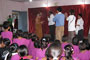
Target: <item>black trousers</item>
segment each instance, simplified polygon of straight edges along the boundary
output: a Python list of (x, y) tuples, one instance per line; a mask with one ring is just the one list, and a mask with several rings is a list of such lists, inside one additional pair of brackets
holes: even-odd
[(49, 26), (49, 30), (51, 37), (51, 39), (49, 40), (54, 41), (55, 39), (55, 25), (51, 25)]
[(83, 29), (82, 29), (78, 31), (78, 35), (77, 36), (79, 40), (83, 40), (84, 38), (84, 36)]
[(8, 30), (13, 32), (13, 27), (14, 26), (10, 25), (10, 30)]

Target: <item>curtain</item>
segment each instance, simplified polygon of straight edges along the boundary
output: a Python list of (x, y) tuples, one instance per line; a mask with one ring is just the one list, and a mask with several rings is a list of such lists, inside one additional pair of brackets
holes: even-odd
[[(35, 31), (35, 21), (36, 15), (40, 12), (42, 12), (43, 16), (42, 15), (42, 20), (45, 21), (42, 26), (43, 28), (42, 27), (43, 33), (44, 34), (48, 34), (49, 32), (48, 22), (47, 17), (48, 19), (48, 13), (50, 10), (54, 12), (55, 14), (56, 12), (56, 8), (59, 7), (59, 6), (55, 7), (49, 7), (45, 8), (47, 7), (35, 8), (29, 8), (28, 11), (29, 16), (28, 14), (29, 18), (29, 31), (30, 33), (34, 33)], [(61, 6), (63, 10), (62, 13), (69, 12), (70, 9), (74, 9), (75, 11), (75, 15), (77, 19), (78, 14), (81, 13), (84, 15), (82, 16), (84, 20), (84, 36), (86, 36), (87, 38), (88, 35), (90, 23), (90, 5), (71, 5), (69, 6)], [(67, 35), (68, 35), (68, 23), (69, 22), (65, 21), (65, 29), (64, 34)]]

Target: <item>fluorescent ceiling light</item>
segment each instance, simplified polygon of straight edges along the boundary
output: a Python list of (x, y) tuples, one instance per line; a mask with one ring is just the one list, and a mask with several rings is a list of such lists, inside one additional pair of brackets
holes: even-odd
[(32, 2), (32, 0), (29, 0), (29, 2)]

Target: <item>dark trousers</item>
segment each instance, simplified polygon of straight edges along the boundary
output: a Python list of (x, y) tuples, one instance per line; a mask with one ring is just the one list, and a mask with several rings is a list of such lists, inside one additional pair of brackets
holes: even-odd
[(55, 25), (50, 25), (49, 28), (50, 33), (51, 37), (51, 39), (49, 40), (54, 41), (55, 37)]
[(10, 30), (8, 30), (13, 32), (13, 27), (14, 26), (10, 25)]
[(78, 31), (78, 35), (77, 36), (79, 40), (83, 40), (84, 38), (84, 36), (83, 29), (82, 29)]

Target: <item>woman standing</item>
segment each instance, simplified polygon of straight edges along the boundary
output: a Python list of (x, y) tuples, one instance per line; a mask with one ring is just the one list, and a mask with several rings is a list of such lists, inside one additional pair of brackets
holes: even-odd
[(40, 12), (41, 13), (37, 14), (35, 22), (35, 28), (36, 32), (35, 30), (36, 35), (40, 38), (38, 39), (41, 39), (43, 34), (42, 33), (42, 25), (43, 21), (41, 21), (42, 13)]

